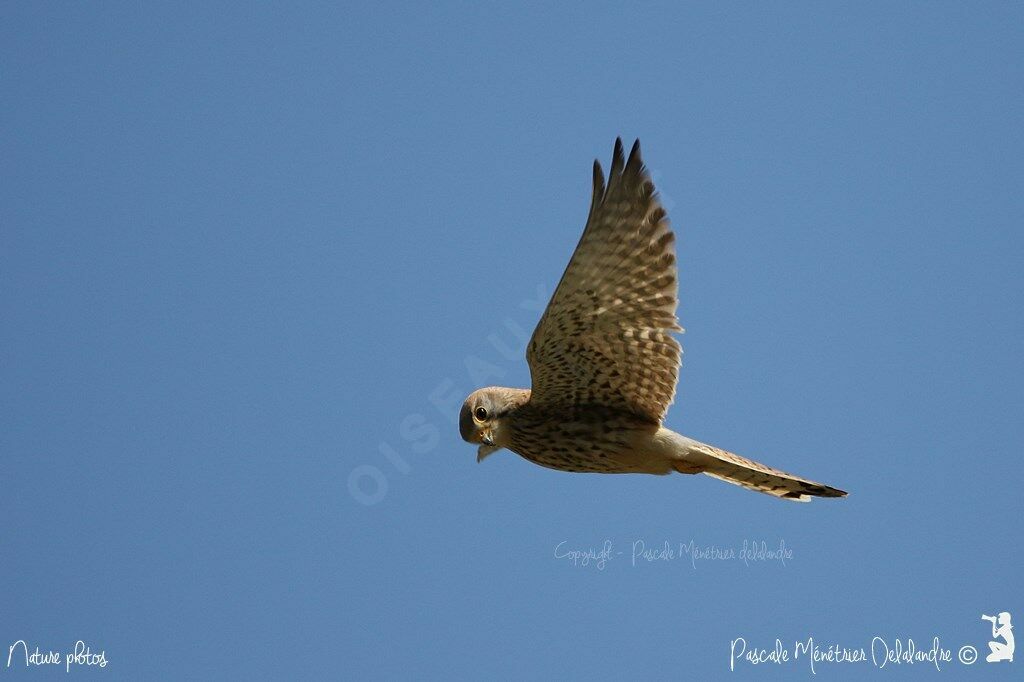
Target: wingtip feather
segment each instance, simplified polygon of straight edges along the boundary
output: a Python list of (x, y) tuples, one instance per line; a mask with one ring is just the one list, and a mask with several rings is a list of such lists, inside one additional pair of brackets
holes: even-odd
[(605, 186), (605, 180), (602, 168), (599, 161), (596, 158), (593, 165), (593, 186), (595, 198), (599, 198), (603, 194)]
[(639, 138), (636, 138), (630, 152), (627, 163), (627, 166), (634, 162), (634, 158), (637, 162), (641, 162), (641, 155), (640, 142)]
[(609, 173), (609, 181), (614, 183), (614, 178), (621, 174), (625, 166), (625, 159), (621, 137), (617, 137), (615, 143), (613, 153), (613, 158)]

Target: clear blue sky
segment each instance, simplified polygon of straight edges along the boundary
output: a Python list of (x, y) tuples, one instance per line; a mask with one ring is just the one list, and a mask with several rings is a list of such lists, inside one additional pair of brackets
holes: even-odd
[[(741, 636), (758, 647), (807, 638), (859, 648), (876, 636), (985, 648), (990, 629), (979, 615), (1010, 610), (1024, 623), (1020, 584), (1024, 413), (1024, 200), (1024, 11), (1018, 3), (709, 3), (552, 9), (451, 4), (436, 8), (217, 4), (5, 3), (0, 13), (0, 487), (0, 679), (70, 679), (62, 668), (5, 667), (12, 642), (64, 651), (80, 638), (110, 661), (93, 679), (530, 678), (811, 677), (804, 663), (728, 670), (730, 640)], [(684, 361), (670, 428), (850, 491), (850, 498), (792, 505), (702, 477), (569, 475), (540, 468), (504, 451), (479, 466), (445, 405), (484, 383), (529, 385), (515, 329), (532, 330), (539, 312), (529, 303), (555, 285), (586, 220), (592, 159), (608, 161), (615, 136), (640, 139), (678, 234)], [(740, 548), (744, 539), (792, 548), (788, 563), (672, 560), (631, 565), (633, 541)], [(603, 571), (554, 558), (555, 548), (598, 548), (608, 539), (618, 553)], [(945, 665), (944, 679), (1009, 675), (1009, 665)], [(873, 679), (894, 671), (832, 665), (820, 679)], [(930, 680), (940, 673), (920, 663), (894, 674)]]

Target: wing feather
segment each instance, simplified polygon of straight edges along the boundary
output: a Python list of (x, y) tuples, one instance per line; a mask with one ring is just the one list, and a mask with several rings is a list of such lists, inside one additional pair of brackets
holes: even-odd
[(674, 397), (682, 348), (671, 332), (681, 331), (676, 316), (678, 286), (673, 233), (642, 160), (638, 139), (626, 160), (620, 138), (616, 142), (606, 186), (600, 163), (594, 161), (592, 205), (584, 232), (527, 348), (527, 356), (532, 378), (532, 403), (549, 405), (594, 404), (625, 410), (659, 424)]

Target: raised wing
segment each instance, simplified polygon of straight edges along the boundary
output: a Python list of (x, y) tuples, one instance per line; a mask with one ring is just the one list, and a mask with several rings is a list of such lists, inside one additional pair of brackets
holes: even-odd
[(527, 348), (527, 356), (532, 378), (531, 403), (549, 405), (602, 405), (623, 409), (658, 424), (674, 397), (682, 348), (670, 332), (682, 331), (677, 322), (677, 278), (673, 234), (642, 161), (638, 139), (625, 161), (621, 139), (617, 141), (606, 187), (600, 164), (595, 160), (592, 203), (585, 230)]

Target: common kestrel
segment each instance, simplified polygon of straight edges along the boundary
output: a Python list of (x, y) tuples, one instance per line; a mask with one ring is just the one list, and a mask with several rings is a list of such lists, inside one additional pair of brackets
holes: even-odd
[(671, 332), (681, 332), (677, 319), (677, 275), (673, 233), (642, 160), (638, 139), (626, 161), (620, 138), (615, 145), (607, 186), (599, 162), (594, 162), (592, 203), (584, 232), (526, 350), (533, 390), (499, 387), (480, 388), (467, 398), (460, 411), (460, 434), (465, 441), (479, 444), (478, 461), (504, 447), (541, 466), (572, 472), (668, 474), (673, 471), (689, 474), (702, 473), (749, 489), (790, 500), (809, 501), (811, 496), (842, 497), (844, 491), (790, 474), (675, 433), (661, 425), (676, 389), (681, 347)]

